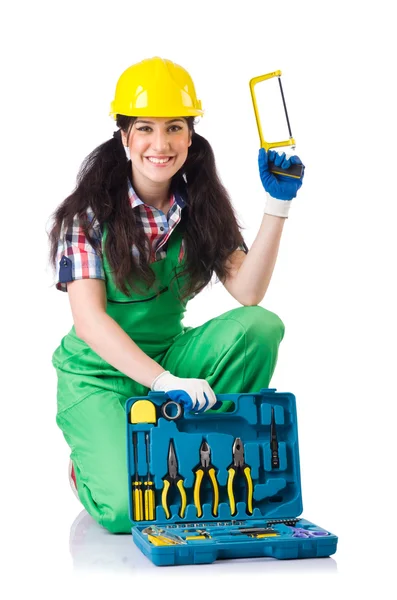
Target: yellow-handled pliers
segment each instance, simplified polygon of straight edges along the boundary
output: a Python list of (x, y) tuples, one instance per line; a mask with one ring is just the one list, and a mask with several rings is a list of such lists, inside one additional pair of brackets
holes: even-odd
[(195, 474), (194, 493), (194, 501), (197, 511), (197, 517), (200, 518), (203, 514), (200, 495), (202, 482), (205, 475), (207, 475), (211, 482), (212, 486), (213, 494), (212, 513), (215, 518), (218, 514), (219, 496), (219, 489), (216, 477), (216, 471), (214, 466), (211, 462), (211, 449), (205, 439), (203, 439), (199, 452), (200, 458), (200, 463), (193, 470)]
[(233, 462), (228, 468), (228, 477), (227, 488), (230, 506), (231, 514), (233, 516), (237, 514), (236, 503), (234, 492), (234, 480), (237, 472), (241, 473), (245, 478), (246, 484), (246, 511), (250, 516), (253, 512), (253, 484), (251, 476), (251, 467), (245, 463), (244, 454), (244, 446), (240, 438), (235, 438), (232, 450), (233, 454)]
[(168, 492), (172, 484), (178, 488), (181, 498), (181, 507), (179, 513), (178, 512), (180, 518), (184, 518), (187, 501), (186, 494), (184, 487), (184, 479), (178, 472), (178, 465), (173, 440), (171, 439), (169, 444), (168, 461), (168, 471), (164, 478), (163, 476), (164, 485), (162, 493), (162, 506), (166, 514), (167, 519), (171, 519), (171, 514), (168, 503)]

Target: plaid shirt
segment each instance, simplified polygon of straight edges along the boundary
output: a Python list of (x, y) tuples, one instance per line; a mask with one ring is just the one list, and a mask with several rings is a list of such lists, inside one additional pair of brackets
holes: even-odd
[[(67, 283), (74, 280), (91, 278), (105, 280), (105, 275), (102, 260), (88, 241), (82, 230), (79, 217), (76, 215), (70, 227), (62, 230), (57, 251), (57, 262), (59, 266), (58, 277), (56, 283), (56, 288), (62, 291), (67, 291)], [(153, 262), (165, 258), (167, 250), (166, 244), (172, 232), (181, 219), (181, 211), (187, 205), (180, 194), (172, 194), (167, 214), (160, 210), (146, 204), (139, 199), (128, 179), (128, 194), (132, 209), (140, 212), (138, 221), (144, 228), (145, 234), (149, 237), (151, 250), (149, 262)], [(100, 242), (102, 238), (102, 232), (99, 225), (95, 223), (90, 232), (93, 238)], [(87, 212), (88, 221), (92, 223), (94, 215), (92, 209), (88, 207)], [(185, 247), (182, 239), (179, 261), (183, 258)], [(134, 244), (132, 251), (134, 256), (138, 258), (139, 252)], [(238, 247), (245, 251), (244, 247)]]

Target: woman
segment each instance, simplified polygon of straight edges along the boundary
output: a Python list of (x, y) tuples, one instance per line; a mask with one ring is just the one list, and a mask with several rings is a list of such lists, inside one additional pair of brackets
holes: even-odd
[[(250, 252), (246, 247), (228, 194), (217, 175), (213, 152), (208, 142), (194, 131), (194, 118), (203, 114), (191, 77), (181, 66), (157, 57), (132, 65), (119, 78), (111, 111), (119, 128), (112, 138), (95, 149), (82, 164), (75, 191), (57, 208), (50, 234), (52, 263), (59, 266), (58, 289), (68, 292), (74, 324), (52, 357), (58, 378), (58, 404), (57, 421), (71, 449), (71, 476), (85, 509), (110, 532), (129, 532), (131, 528), (128, 507), (124, 406), (127, 397), (147, 395), (149, 390), (166, 392), (173, 398), (179, 389), (196, 412), (214, 407), (216, 394), (257, 391), (268, 386), (276, 364), (278, 348), (285, 330), (280, 317), (256, 305), (262, 301), (272, 275), (284, 222), (301, 180), (275, 177), (268, 172), (266, 151), (260, 150), (260, 173), (265, 188), (279, 187), (281, 200), (269, 196), (260, 230)], [(181, 325), (187, 302), (209, 283), (214, 273), (241, 306), (195, 328)], [(273, 154), (274, 158), (286, 168), (299, 158)], [(228, 410), (227, 402), (219, 410)]]

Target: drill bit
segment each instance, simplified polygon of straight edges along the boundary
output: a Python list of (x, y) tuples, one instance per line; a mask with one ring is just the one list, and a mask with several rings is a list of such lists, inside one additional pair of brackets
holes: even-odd
[(271, 412), (271, 426), (270, 435), (271, 439), (270, 443), (272, 456), (271, 457), (271, 462), (272, 468), (279, 468), (279, 463), (278, 444), (276, 428), (274, 412), (274, 408), (272, 405)]

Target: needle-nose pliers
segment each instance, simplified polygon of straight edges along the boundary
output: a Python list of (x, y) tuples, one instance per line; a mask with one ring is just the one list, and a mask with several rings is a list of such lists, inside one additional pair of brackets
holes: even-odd
[(246, 511), (250, 516), (253, 512), (253, 484), (251, 476), (251, 467), (245, 463), (244, 452), (244, 446), (242, 440), (239, 438), (235, 438), (232, 449), (233, 457), (233, 462), (228, 468), (228, 477), (227, 488), (231, 513), (233, 517), (237, 512), (233, 484), (237, 471), (245, 477), (246, 485)]
[(214, 466), (211, 461), (211, 449), (205, 439), (203, 439), (199, 452), (200, 458), (200, 463), (193, 470), (195, 474), (194, 493), (194, 501), (197, 511), (197, 517), (200, 518), (203, 514), (200, 495), (202, 482), (205, 475), (207, 475), (211, 482), (212, 486), (213, 494), (212, 513), (215, 518), (218, 514), (219, 496), (219, 489), (216, 477), (216, 471)]
[(168, 461), (168, 473), (163, 477), (164, 485), (162, 493), (162, 506), (166, 514), (167, 519), (171, 519), (171, 514), (168, 502), (168, 492), (171, 486), (176, 486), (179, 491), (181, 499), (181, 507), (179, 513), (178, 512), (180, 518), (184, 518), (187, 501), (186, 493), (184, 487), (184, 479), (178, 472), (178, 465), (173, 440), (171, 439), (169, 444)]

